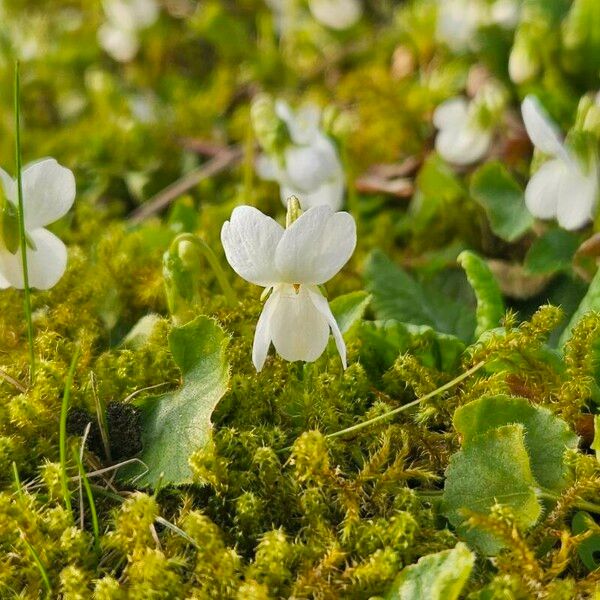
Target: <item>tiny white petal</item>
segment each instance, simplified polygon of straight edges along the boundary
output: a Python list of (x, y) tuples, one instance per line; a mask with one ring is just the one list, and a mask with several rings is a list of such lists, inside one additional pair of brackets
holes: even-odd
[(129, 62), (134, 58), (139, 49), (139, 41), (137, 31), (118, 27), (106, 22), (98, 29), (98, 40), (101, 46), (111, 57), (120, 62)]
[(449, 127), (458, 127), (466, 122), (468, 113), (468, 103), (466, 99), (462, 97), (456, 97), (445, 101), (436, 108), (433, 114), (433, 124), (437, 129), (441, 129)]
[(335, 154), (320, 149), (313, 146), (291, 146), (285, 150), (285, 160), (287, 181), (291, 187), (299, 190), (302, 194), (311, 192), (319, 188), (334, 171), (337, 167)]
[(274, 180), (279, 180), (281, 177), (282, 171), (275, 158), (273, 158), (265, 154), (260, 154), (256, 161), (256, 172), (261, 179), (269, 181)]
[(490, 147), (492, 139), (492, 132), (478, 128), (466, 124), (463, 128), (458, 129), (454, 127), (440, 130), (436, 138), (436, 149), (441, 156), (449, 162), (458, 165), (468, 165), (476, 162), (482, 159), (486, 154)]
[(221, 239), (228, 262), (238, 275), (250, 282), (266, 287), (278, 281), (278, 274), (275, 268), (275, 258), (276, 248), (283, 235), (284, 230), (278, 223), (255, 208), (248, 206), (239, 206), (233, 210), (230, 221), (224, 223), (221, 233)]
[(344, 266), (351, 256), (356, 245), (356, 226), (351, 214), (344, 212), (334, 213), (329, 206), (316, 206), (303, 213), (284, 233), (276, 249), (275, 258), (276, 267), (283, 281), (288, 283), (321, 284), (329, 280)]
[(23, 197), (25, 224), (27, 230), (43, 227), (54, 222), (66, 214), (73, 204), (76, 193), (76, 187), (74, 175), (70, 170), (60, 165), (56, 160), (50, 158), (41, 160), (26, 166), (22, 172)]
[(547, 114), (535, 96), (527, 96), (522, 104), (522, 114), (524, 123), (528, 134), (532, 142), (538, 149), (547, 154), (568, 160), (568, 156), (562, 142), (559, 130)]
[(563, 187), (562, 183), (565, 178), (568, 171), (568, 167), (566, 163), (560, 159), (553, 159), (543, 164), (531, 178), (525, 190), (525, 200), (527, 208), (532, 215), (541, 219), (550, 219), (556, 217), (558, 203), (560, 194)]
[(352, 26), (360, 19), (362, 12), (362, 5), (359, 0), (309, 0), (309, 8), (315, 18), (323, 24), (333, 29), (339, 30), (343, 30)]
[(327, 320), (315, 306), (311, 300), (305, 286), (301, 286), (297, 292), (292, 285), (281, 285), (274, 289), (273, 293), (278, 299), (270, 320), (270, 332), (273, 343), (278, 354), (286, 360), (291, 361), (301, 360), (308, 362), (315, 361), (325, 350), (329, 336), (329, 325)]
[[(27, 249), (29, 283), (31, 287), (43, 290), (49, 289), (57, 283), (66, 270), (67, 258), (67, 249), (63, 242), (48, 230), (41, 228), (28, 231), (29, 236), (35, 245), (37, 250)], [(0, 277), (9, 282), (12, 287), (23, 289), (24, 281), (20, 251), (12, 254), (5, 250), (0, 250)]]
[(326, 298), (321, 294), (317, 287), (308, 289), (309, 295), (313, 303), (317, 309), (326, 319), (330, 327), (339, 354), (344, 368), (345, 370), (347, 366), (346, 346), (341, 332)]
[(273, 291), (269, 298), (265, 302), (263, 309), (256, 326), (252, 352), (252, 360), (257, 372), (261, 371), (265, 362), (271, 342), (271, 323), (273, 314), (277, 307), (279, 300), (279, 294)]

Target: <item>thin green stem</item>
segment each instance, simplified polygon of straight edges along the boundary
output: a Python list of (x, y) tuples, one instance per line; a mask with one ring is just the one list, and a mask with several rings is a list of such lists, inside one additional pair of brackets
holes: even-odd
[(383, 414), (345, 429), (326, 435), (325, 438), (333, 438), (343, 436), (358, 431), (362, 429), (386, 420), (393, 416), (409, 409), (424, 401), (432, 398), (448, 390), (464, 380), (482, 368), (486, 364), (482, 361), (467, 371), (442, 386), (420, 398)]
[(70, 492), (68, 487), (67, 464), (67, 435), (66, 428), (68, 409), (70, 397), (77, 362), (81, 348), (77, 347), (73, 356), (65, 384), (61, 408), (59, 436), (59, 446), (61, 473), (61, 482), (64, 500), (65, 504), (70, 512), (72, 509)]
[(17, 183), (18, 205), (19, 244), (20, 248), (23, 274), (24, 304), (24, 308), (27, 325), (27, 332), (29, 348), (30, 362), (30, 383), (33, 383), (35, 372), (35, 357), (33, 323), (32, 319), (31, 296), (29, 281), (28, 263), (27, 258), (27, 243), (25, 227), (25, 223), (22, 178), (22, 160), (20, 130), (20, 73), (19, 62), (15, 62), (14, 95), (15, 131), (15, 141), (16, 177)]
[[(573, 502), (573, 506), (579, 509), (588, 511), (596, 514), (600, 514), (600, 505), (595, 503), (580, 499)], [(543, 488), (537, 488), (537, 493), (539, 497), (547, 499), (555, 502), (560, 499), (560, 495), (550, 490)]]
[(199, 251), (203, 254), (210, 266), (228, 302), (231, 306), (235, 306), (239, 303), (237, 297), (221, 265), (219, 260), (214, 252), (207, 243), (198, 236), (188, 233), (182, 233), (175, 238), (171, 244), (170, 251), (173, 253), (177, 251), (177, 246), (183, 241), (187, 241), (195, 245)]
[(73, 448), (72, 453), (78, 468), (79, 473), (87, 498), (90, 510), (94, 540), (94, 544), (96, 555), (100, 556), (100, 538), (99, 523), (94, 498), (92, 490), (79, 454), (75, 448)]
[(12, 464), (13, 476), (17, 493), (19, 500), (23, 501), (24, 497), (18, 469), (15, 461), (13, 461)]

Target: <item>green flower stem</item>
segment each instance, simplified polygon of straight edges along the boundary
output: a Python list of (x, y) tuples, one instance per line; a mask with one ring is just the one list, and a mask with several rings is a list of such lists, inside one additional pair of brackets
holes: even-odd
[(39, 555), (35, 549), (27, 539), (25, 533), (21, 530), (21, 538), (31, 555), (36, 565), (44, 583), (46, 590), (48, 599), (52, 596), (52, 588), (48, 574), (41, 560)]
[(70, 493), (68, 485), (67, 468), (67, 438), (66, 427), (69, 401), (76, 367), (80, 351), (78, 346), (72, 358), (65, 385), (61, 407), (59, 437), (59, 449), (61, 472), (61, 484), (65, 505), (70, 512), (72, 510)]
[(232, 307), (238, 305), (238, 299), (232, 287), (227, 278), (218, 258), (214, 252), (206, 242), (197, 236), (189, 233), (184, 233), (177, 236), (171, 244), (170, 251), (173, 255), (177, 253), (178, 246), (182, 241), (187, 241), (193, 244), (201, 252), (208, 262), (228, 302)]
[(23, 194), (22, 183), (22, 164), (20, 130), (20, 74), (19, 63), (18, 60), (15, 64), (14, 91), (15, 133), (15, 141), (16, 173), (18, 197), (18, 215), (19, 239), (23, 273), (24, 299), (24, 307), (27, 324), (27, 332), (29, 348), (30, 362), (30, 383), (33, 382), (35, 374), (35, 358), (33, 324), (32, 320), (31, 297), (29, 282), (27, 255), (27, 243), (25, 227)]
[[(579, 509), (595, 513), (596, 514), (600, 514), (600, 505), (595, 503), (584, 500), (576, 500), (573, 504), (573, 506)], [(550, 490), (543, 488), (536, 488), (536, 492), (539, 497), (550, 500), (556, 502), (560, 500), (560, 495)]]
[(428, 394), (409, 403), (392, 410), (386, 413), (350, 427), (324, 436), (327, 438), (334, 438), (357, 432), (362, 429), (386, 420), (395, 415), (411, 408), (426, 400), (430, 399), (444, 392), (453, 387), (479, 370), (486, 364), (482, 361), (477, 364), (473, 367), (459, 376)]

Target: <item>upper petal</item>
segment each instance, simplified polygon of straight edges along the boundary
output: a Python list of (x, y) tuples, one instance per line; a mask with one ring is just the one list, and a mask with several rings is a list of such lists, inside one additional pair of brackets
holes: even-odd
[(525, 190), (525, 200), (527, 208), (532, 215), (541, 219), (550, 219), (556, 216), (557, 209), (560, 193), (563, 186), (562, 182), (567, 172), (568, 168), (564, 161), (557, 159), (553, 159), (543, 164), (539, 169), (531, 178)]
[(322, 185), (325, 180), (332, 175), (337, 167), (336, 155), (314, 146), (290, 146), (285, 152), (285, 161), (286, 181), (295, 188), (307, 193), (315, 190)]
[(289, 361), (301, 360), (308, 362), (314, 361), (322, 354), (326, 347), (329, 335), (329, 325), (327, 320), (315, 306), (309, 296), (307, 289), (302, 285), (297, 293), (291, 285), (280, 285), (273, 292), (275, 307), (270, 318), (270, 335), (276, 350), (281, 357)]
[(284, 233), (276, 249), (275, 264), (283, 282), (292, 283), (321, 284), (332, 278), (350, 258), (356, 245), (356, 226), (353, 218), (349, 213), (341, 212), (334, 213), (329, 206), (316, 206), (303, 213)]
[(562, 142), (559, 130), (547, 114), (535, 96), (528, 95), (524, 100), (522, 104), (522, 114), (525, 127), (532, 142), (538, 149), (547, 154), (554, 156), (559, 156), (566, 160), (567, 154)]
[(275, 267), (275, 258), (276, 248), (283, 235), (284, 230), (278, 223), (255, 208), (250, 206), (239, 206), (234, 209), (231, 216), (231, 220), (224, 223), (221, 232), (221, 239), (228, 262), (238, 275), (250, 282), (266, 287), (278, 281), (278, 277)]
[(347, 367), (346, 346), (341, 332), (327, 300), (318, 290), (318, 288), (309, 288), (308, 291), (309, 296), (315, 307), (326, 319), (331, 329), (339, 355), (345, 370)]
[(73, 204), (76, 192), (75, 178), (70, 170), (62, 166), (55, 159), (47, 158), (26, 166), (22, 172), (22, 179), (25, 225), (27, 230), (40, 228), (52, 223), (66, 214)]
[(568, 168), (562, 179), (557, 208), (557, 220), (562, 227), (568, 230), (575, 230), (580, 228), (592, 219), (594, 210), (598, 197), (598, 184), (597, 173), (595, 169), (587, 176), (577, 167)]
[[(27, 249), (29, 283), (30, 287), (46, 290), (54, 286), (65, 272), (67, 261), (67, 249), (63, 242), (48, 230), (42, 228), (27, 231), (37, 250)], [(13, 288), (24, 289), (24, 279), (20, 252), (12, 254), (4, 250), (0, 252), (0, 276), (10, 283)]]

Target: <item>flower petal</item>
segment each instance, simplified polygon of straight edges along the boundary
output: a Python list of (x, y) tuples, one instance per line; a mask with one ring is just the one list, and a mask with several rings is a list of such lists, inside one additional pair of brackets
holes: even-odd
[(66, 214), (73, 204), (76, 192), (76, 187), (74, 175), (70, 170), (60, 165), (56, 160), (49, 158), (31, 164), (25, 167), (22, 173), (23, 197), (26, 229), (31, 230), (43, 227), (54, 222)]
[(352, 26), (360, 19), (362, 12), (362, 5), (359, 0), (309, 0), (309, 7), (311, 12), (316, 19), (326, 26), (338, 30), (343, 30)]
[(316, 206), (303, 213), (284, 233), (277, 247), (275, 255), (275, 264), (280, 275), (280, 281), (288, 283), (321, 284), (332, 278), (346, 263), (353, 253), (356, 243), (356, 226), (353, 218), (349, 213), (343, 212), (334, 213), (329, 206)]
[(275, 104), (275, 110), (278, 117), (284, 121), (288, 129), (291, 139), (294, 144), (306, 145), (312, 143), (319, 132), (319, 124), (321, 117), (321, 112), (318, 106), (312, 103), (307, 103), (300, 107), (297, 111), (293, 111), (289, 105), (283, 100), (277, 100)]
[[(36, 250), (27, 249), (29, 283), (31, 287), (43, 290), (52, 288), (59, 280), (66, 270), (67, 258), (67, 249), (63, 242), (48, 230), (41, 228), (28, 231), (28, 235), (36, 246)], [(12, 254), (5, 250), (0, 252), (0, 275), (14, 287), (20, 289), (24, 288), (21, 253)]]
[(545, 153), (556, 157), (560, 157), (564, 160), (568, 161), (568, 156), (561, 140), (560, 132), (541, 105), (536, 97), (529, 95), (524, 100), (522, 104), (522, 114), (525, 127), (530, 138), (535, 147)]
[(586, 175), (576, 168), (570, 168), (562, 178), (557, 207), (557, 221), (564, 229), (573, 230), (579, 229), (592, 219), (595, 206), (598, 199), (598, 184), (597, 173), (594, 169), (590, 174)]
[(488, 151), (492, 140), (492, 132), (472, 127), (465, 123), (465, 125), (459, 129), (454, 127), (440, 130), (435, 141), (436, 150), (448, 162), (458, 165), (468, 165), (476, 162), (482, 159)]
[(345, 184), (344, 186), (343, 174), (325, 183), (315, 190), (309, 193), (305, 193), (291, 187), (282, 185), (280, 189), (281, 199), (285, 207), (287, 204), (287, 199), (292, 195), (297, 196), (303, 210), (307, 210), (313, 207), (323, 205), (329, 206), (334, 211), (338, 211), (343, 205), (344, 194)]
[(329, 178), (335, 175), (341, 168), (333, 147), (330, 142), (329, 145), (291, 146), (285, 152), (285, 169), (289, 185), (306, 193), (313, 192)]
[(16, 183), (13, 179), (7, 172), (0, 168), (0, 181), (4, 190), (4, 194), (9, 201), (15, 205), (17, 204), (17, 198)]
[(277, 299), (270, 320), (270, 331), (272, 340), (276, 350), (281, 357), (289, 361), (301, 360), (308, 362), (314, 361), (322, 354), (326, 347), (329, 335), (329, 325), (326, 318), (315, 307), (305, 287), (301, 286), (297, 293), (291, 285), (281, 285), (274, 289), (273, 294)]
[(281, 169), (276, 160), (273, 158), (265, 154), (260, 154), (256, 161), (256, 172), (261, 179), (269, 181), (274, 180), (279, 180), (281, 176)]
[(277, 246), (282, 237), (284, 230), (278, 223), (255, 208), (248, 206), (239, 206), (234, 209), (231, 216), (231, 220), (224, 223), (221, 233), (221, 239), (228, 262), (237, 274), (249, 282), (266, 287), (275, 283), (279, 280), (275, 266), (275, 255)]
[(439, 105), (435, 110), (433, 114), (433, 123), (436, 128), (441, 129), (449, 127), (457, 127), (467, 120), (468, 108), (468, 103), (466, 99), (462, 97), (456, 97), (448, 100)]
[(309, 288), (308, 291), (310, 297), (317, 310), (325, 317), (331, 329), (339, 355), (345, 370), (347, 366), (346, 346), (341, 332), (326, 298), (319, 292), (318, 288), (314, 287), (315, 288)]
[(104, 23), (98, 30), (98, 40), (102, 48), (115, 60), (121, 62), (129, 62), (134, 58), (139, 49), (139, 41), (137, 31), (117, 27), (108, 23)]
[(264, 365), (268, 352), (271, 341), (271, 322), (273, 314), (277, 307), (279, 300), (279, 294), (272, 293), (265, 303), (263, 309), (256, 326), (252, 352), (252, 360), (257, 372), (261, 371)]
[(568, 168), (564, 161), (557, 159), (553, 159), (543, 164), (531, 178), (525, 190), (525, 200), (527, 208), (532, 215), (541, 219), (550, 219), (556, 217), (556, 213), (560, 194), (562, 187), (562, 182), (566, 175)]

